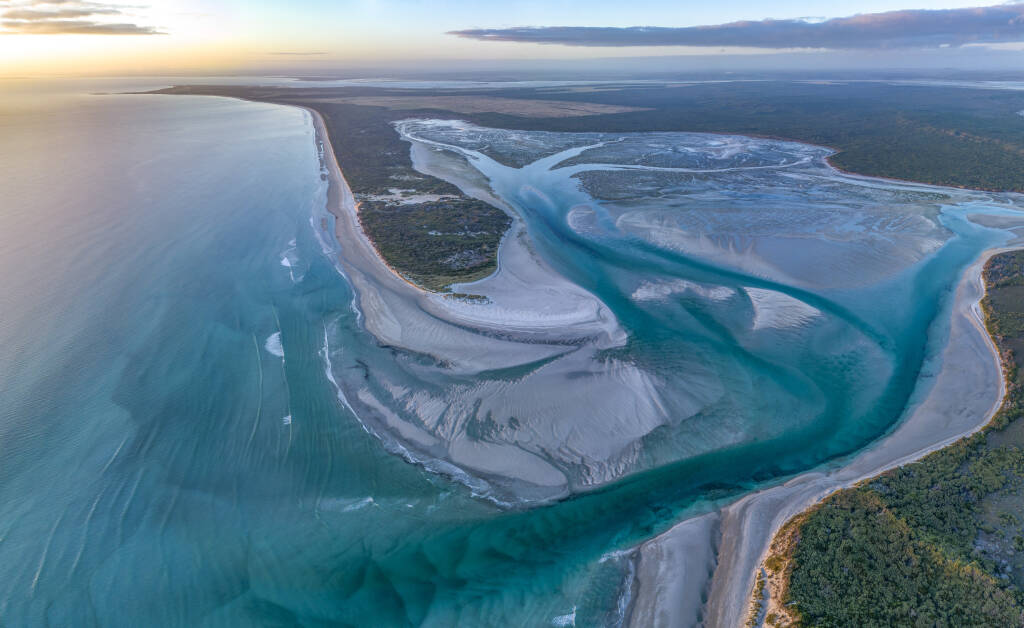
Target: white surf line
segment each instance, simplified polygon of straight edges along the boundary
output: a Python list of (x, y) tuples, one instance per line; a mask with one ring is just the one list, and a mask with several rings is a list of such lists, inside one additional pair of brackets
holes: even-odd
[(177, 501), (183, 489), (179, 486), (175, 486), (171, 499), (161, 518), (161, 521), (157, 528), (161, 535), (165, 532), (171, 515), (176, 507)]
[(30, 587), (30, 595), (34, 595), (38, 582), (47, 559), (48, 553), (54, 538), (56, 530), (62, 521), (67, 511), (63, 510), (49, 531), (46, 543), (41, 553)]
[(284, 362), (284, 351), (281, 342), (281, 334), (280, 330), (268, 336), (264, 344), (265, 350), (272, 355), (279, 358)]
[(122, 440), (114, 452), (100, 471), (99, 475), (102, 476), (107, 471), (119, 454), (129, 438), (129, 434), (125, 434)]
[[(123, 545), (124, 541), (123, 526), (124, 521), (127, 515), (128, 510), (134, 500), (136, 492), (143, 476), (146, 471), (146, 467), (140, 467), (135, 476), (135, 480), (122, 508), (117, 521), (117, 536), (119, 545)], [(119, 488), (119, 495), (124, 485)]]
[[(282, 377), (284, 381), (286, 397), (286, 404), (289, 410), (289, 417), (291, 417), (290, 410), (291, 405), (290, 400), (291, 395), (290, 388), (285, 367), (285, 359), (282, 355)], [(292, 422), (290, 419), (286, 424), (288, 428), (288, 437), (285, 454), (282, 462), (286, 462), (289, 456), (293, 438), (293, 433)], [(282, 330), (277, 307), (275, 306), (273, 310), (278, 333), (281, 334)], [(282, 343), (282, 354), (284, 353)]]
[(327, 378), (335, 388), (338, 398), (349, 411), (358, 419), (358, 416), (341, 389), (334, 376), (332, 370), (333, 366), (329, 354), (330, 349), (329, 345), (327, 323), (323, 320), (324, 340), (320, 353), (323, 356), (325, 365), (325, 374)]
[(554, 617), (551, 622), (552, 626), (559, 627), (576, 627), (577, 606), (574, 606), (570, 613)]
[(263, 394), (263, 375), (261, 353), (257, 337), (255, 331), (252, 331), (252, 337), (257, 359), (258, 371), (258, 402), (257, 411), (247, 443), (247, 449), (252, 443), (256, 433), (261, 417)]
[(288, 252), (292, 249), (287, 249), (280, 260), (280, 265), (288, 269), (289, 275), (293, 283), (295, 282), (292, 263), (288, 257)]
[(68, 578), (70, 579), (74, 577), (82, 555), (90, 537), (89, 532), (92, 519), (99, 502), (105, 493), (108, 484), (99, 493), (91, 506), (84, 523), (81, 542), (70, 569)]
[(620, 628), (629, 624), (629, 615), (636, 593), (638, 576), (637, 575), (637, 568), (639, 551), (635, 548), (623, 556), (626, 564), (626, 573), (616, 601), (616, 614), (614, 626)]
[(334, 385), (339, 401), (347, 408), (363, 431), (379, 442), (388, 453), (399, 456), (408, 463), (421, 468), (430, 473), (444, 476), (467, 487), (473, 496), (485, 499), (502, 507), (511, 508), (515, 503), (501, 500), (490, 493), (490, 485), (485, 481), (463, 471), (460, 467), (441, 459), (422, 459), (415, 456), (395, 438), (386, 438), (376, 431), (362, 419), (348, 400), (332, 373), (333, 366), (329, 357), (328, 329), (324, 321), (324, 344), (320, 353), (324, 357), (326, 377)]

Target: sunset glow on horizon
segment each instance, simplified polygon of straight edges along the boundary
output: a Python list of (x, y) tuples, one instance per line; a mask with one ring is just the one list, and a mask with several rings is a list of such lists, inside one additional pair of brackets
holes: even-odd
[[(769, 16), (759, 3), (748, 1), (717, 7), (701, 3), (682, 6), (662, 0), (642, 0), (625, 7), (618, 3), (570, 1), (555, 7), (533, 1), (502, 8), (459, 0), (440, 2), (353, 0), (334, 3), (312, 0), (297, 5), (264, 1), (245, 3), (234, 0), (186, 0), (141, 6), (117, 2), (48, 2), (41, 0), (0, 0), (0, 76), (177, 73), (286, 72), (326, 72), (338, 68), (454, 60), (494, 61), (573, 60), (624, 57), (762, 55), (781, 51), (770, 46), (737, 46), (748, 38), (741, 30), (759, 20), (789, 21), (803, 27), (835, 18), (907, 8), (888, 0), (875, 0), (834, 7), (825, 15), (816, 3), (796, 1), (775, 3)], [(687, 43), (694, 26), (738, 24), (741, 33), (722, 43)], [(669, 40), (619, 42), (615, 33), (648, 33), (630, 28), (647, 25), (665, 29)], [(611, 39), (579, 42), (555, 36), (561, 32), (590, 32), (613, 32)], [(963, 8), (963, 1), (929, 2), (928, 10)], [(949, 48), (935, 45), (930, 52), (952, 58)], [(1007, 45), (1019, 53), (1019, 37)], [(822, 55), (817, 43), (807, 55)], [(683, 37), (677, 45), (671, 37)]]

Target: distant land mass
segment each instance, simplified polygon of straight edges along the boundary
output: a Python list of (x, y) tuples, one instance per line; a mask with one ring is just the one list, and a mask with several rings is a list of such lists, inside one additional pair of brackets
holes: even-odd
[(861, 81), (778, 81), (627, 83), (584, 86), (447, 89), (405, 89), (355, 86), (323, 88), (186, 85), (156, 91), (163, 94), (214, 95), (306, 107), (320, 113), (333, 140), (335, 155), (359, 204), (362, 227), (384, 258), (400, 275), (429, 290), (445, 291), (450, 284), (480, 279), (494, 271), (499, 242), (511, 222), (502, 210), (478, 199), (470, 198), (449, 183), (414, 170), (407, 145), (392, 126), (398, 120), (419, 117), (458, 119), (493, 128), (569, 132), (612, 132), (689, 131), (729, 133), (794, 140), (834, 148), (830, 161), (836, 167), (856, 174), (991, 191), (1024, 191), (1024, 92)]

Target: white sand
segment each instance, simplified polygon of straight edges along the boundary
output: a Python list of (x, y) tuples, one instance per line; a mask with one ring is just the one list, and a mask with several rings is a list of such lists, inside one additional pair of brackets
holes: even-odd
[(707, 588), (715, 569), (715, 540), (720, 534), (720, 514), (713, 512), (684, 521), (668, 532), (641, 545), (636, 577), (637, 590), (632, 613), (629, 619), (630, 625), (641, 627), (674, 627), (696, 625), (699, 621), (699, 614)]
[(515, 211), (493, 194), (483, 176), (462, 161), (406, 135), (405, 139), (412, 143), (411, 155), (416, 170), (446, 180), (454, 180), (464, 193), (504, 210), (514, 220), (499, 247), (497, 271), (490, 276), (474, 282), (452, 285), (452, 291), (488, 296), (487, 304), (454, 300), (435, 294), (424, 305), (426, 310), (442, 318), (478, 329), (496, 331), (535, 342), (539, 340), (596, 339), (604, 346), (618, 346), (626, 340), (611, 311), (595, 296), (558, 274), (531, 248), (525, 225)]
[(789, 327), (799, 327), (821, 315), (819, 310), (795, 298), (780, 292), (758, 288), (748, 287), (745, 290), (751, 301), (754, 308), (754, 316), (752, 324), (754, 330), (769, 328), (782, 329)]
[[(890, 468), (915, 460), (981, 428), (998, 406), (1004, 390), (994, 346), (982, 327), (977, 303), (982, 295), (980, 272), (991, 251), (969, 269), (957, 288), (948, 346), (930, 392), (893, 433), (839, 467), (800, 475), (784, 484), (746, 496), (719, 511), (684, 522), (641, 546), (638, 568), (639, 590), (630, 621), (634, 625), (688, 625), (735, 626), (743, 623), (755, 573), (773, 535), (786, 520), (829, 493)], [(359, 228), (354, 199), (337, 166), (320, 115), (311, 113), (323, 142), (331, 181), (330, 211), (337, 217), (336, 235), (344, 253), (340, 262), (358, 294), (367, 329), (384, 343), (445, 358), (457, 369), (472, 371), (522, 364), (567, 351), (549, 341), (583, 337), (598, 347), (617, 344), (625, 338), (610, 312), (598, 299), (562, 278), (532, 252), (518, 217), (501, 245), (498, 270), (492, 277), (454, 289), (487, 296), (486, 304), (460, 301), (425, 292), (402, 280), (387, 267)], [(566, 480), (560, 471), (518, 444), (480, 444), (456, 437), (447, 443), (449, 460), (480, 473), (508, 477), (558, 492)], [(574, 443), (566, 453), (600, 461), (657, 425), (654, 408), (637, 414), (638, 424), (595, 438), (570, 421), (546, 427), (553, 442)], [(502, 207), (484, 183), (428, 146), (413, 144), (415, 167), (429, 174), (459, 175), (463, 191)], [(764, 326), (799, 324), (817, 313), (794, 309), (757, 293), (750, 296), (763, 314)], [(618, 372), (594, 373), (595, 386), (650, 386), (621, 365)], [(588, 352), (574, 351), (560, 361), (558, 371), (587, 363)], [(612, 463), (606, 470), (594, 465), (595, 484), (613, 479), (623, 470)], [(488, 398), (552, 399), (541, 389), (531, 396), (496, 390)], [(510, 335), (505, 340), (478, 334), (471, 330), (500, 330)], [(594, 409), (583, 399), (574, 399), (572, 406), (585, 406), (591, 427)], [(407, 440), (436, 442), (424, 432)], [(611, 398), (597, 393), (594, 400)]]

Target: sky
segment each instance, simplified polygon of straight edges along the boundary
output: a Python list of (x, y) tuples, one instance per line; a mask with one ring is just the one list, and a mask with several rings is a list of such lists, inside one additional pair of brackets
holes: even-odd
[(688, 70), (714, 69), (895, 68), (903, 67), (1024, 68), (1024, 4), (989, 4), (959, 0), (870, 0), (818, 2), (805, 0), (699, 0), (319, 0), (0, 0), (0, 76), (197, 73), (342, 74), (359, 71), (562, 68), (650, 68)]

